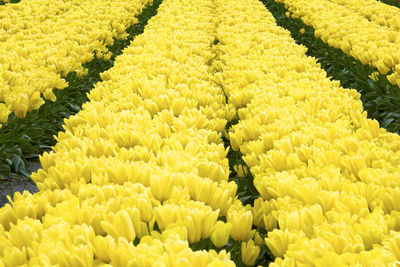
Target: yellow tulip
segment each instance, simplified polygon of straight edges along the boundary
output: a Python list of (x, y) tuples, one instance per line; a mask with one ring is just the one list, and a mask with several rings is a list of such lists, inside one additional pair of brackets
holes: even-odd
[(201, 237), (201, 230), (200, 219), (199, 217), (201, 216), (195, 215), (193, 213), (194, 217), (188, 216), (187, 215), (184, 219), (183, 225), (184, 224), (188, 231), (188, 242), (192, 244), (200, 241)]
[(232, 150), (237, 151), (238, 151), (240, 147), (243, 142), (243, 135), (242, 131), (238, 130), (233, 133), (231, 131), (229, 134), (229, 138), (231, 145)]
[(265, 243), (265, 242), (262, 238), (260, 234), (257, 231), (256, 233), (254, 239), (255, 244), (260, 247), (262, 247)]
[(220, 221), (218, 221), (215, 225), (212, 232), (211, 236), (211, 240), (213, 244), (217, 247), (221, 247), (225, 246), (228, 242), (229, 240), (229, 236), (231, 232), (232, 226), (232, 224), (228, 222), (229, 223), (224, 223)]
[(256, 245), (255, 245), (253, 240), (249, 240), (251, 241), (241, 243), (241, 255), (242, 261), (245, 265), (250, 266), (254, 266), (257, 258), (260, 252), (260, 247)]
[(18, 96), (14, 99), (11, 109), (15, 111), (14, 112), (17, 118), (21, 118), (25, 117), (28, 110), (29, 104), (29, 100), (26, 94), (22, 94)]
[(111, 260), (111, 254), (109, 253), (115, 249), (116, 245), (114, 240), (111, 236), (107, 235), (106, 237), (101, 236), (97, 236), (95, 237), (94, 246), (94, 252), (97, 258), (106, 263), (110, 262)]
[(249, 172), (248, 173), (248, 169), (247, 166), (240, 164), (236, 165), (233, 166), (233, 167), (235, 171), (238, 175), (238, 176), (242, 178), (246, 177)]
[(8, 117), (11, 112), (4, 103), (0, 103), (0, 123), (4, 123), (7, 122), (8, 118)]
[[(386, 76), (386, 77), (391, 84), (395, 85), (397, 84), (398, 76), (399, 78), (398, 72), (395, 72), (391, 74)], [(372, 79), (373, 75), (372, 77), (372, 73), (369, 77)]]
[(136, 235), (136, 233), (131, 219), (127, 212), (124, 210), (120, 210), (122, 211), (118, 211), (115, 215), (112, 215), (112, 223), (108, 221), (102, 221), (101, 224), (102, 228), (110, 235), (115, 239), (117, 239), (120, 237), (124, 237), (130, 242), (131, 242), (135, 239)]
[(41, 232), (43, 227), (42, 225), (39, 221), (26, 218), (22, 221), (18, 221), (20, 222), (16, 225), (12, 225), (9, 231), (9, 238), (17, 248), (21, 249), (24, 247), (30, 247), (32, 246), (34, 241), (38, 239), (38, 236)]
[(15, 247), (8, 247), (10, 248), (6, 248), (4, 252), (4, 256), (3, 260), (4, 260), (6, 266), (18, 266), (22, 265), (26, 263), (27, 252), (25, 247), (24, 246), (21, 250)]
[(173, 185), (173, 181), (170, 177), (166, 175), (158, 176), (153, 175), (150, 179), (150, 184), (152, 193), (155, 198), (161, 201), (167, 200), (170, 196), (172, 193)]
[(372, 73), (367, 77), (372, 78), (370, 79), (376, 82), (378, 81), (379, 76), (379, 72), (374, 72)]
[(234, 240), (239, 241), (248, 241), (250, 238), (253, 219), (253, 215), (252, 215), (251, 211), (238, 211), (231, 209), (229, 209), (227, 215), (227, 221), (232, 224), (231, 235)]
[(138, 201), (138, 207), (140, 214), (140, 216), (141, 220), (147, 223), (149, 223), (153, 218), (153, 209), (149, 199), (145, 198), (140, 198)]
[(201, 224), (202, 231), (201, 236), (203, 238), (208, 238), (212, 234), (214, 226), (215, 226), (218, 220), (219, 212), (219, 210), (215, 211), (210, 211), (206, 213), (205, 211), (203, 214)]
[(50, 101), (54, 102), (56, 101), (56, 97), (52, 90), (52, 89), (49, 88), (47, 89), (43, 92), (43, 96), (44, 96), (46, 100), (52, 100)]
[(282, 230), (274, 229), (273, 231), (268, 233), (268, 238), (265, 238), (265, 242), (272, 253), (275, 257), (283, 258), (284, 255), (291, 241), (294, 237), (298, 238), (298, 237), (287, 230), (283, 231)]

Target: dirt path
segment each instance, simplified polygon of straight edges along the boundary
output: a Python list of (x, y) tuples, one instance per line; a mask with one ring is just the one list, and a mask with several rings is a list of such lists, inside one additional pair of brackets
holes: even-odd
[[(2, 207), (6, 204), (9, 203), (7, 199), (7, 195), (13, 196), (15, 192), (21, 192), (21, 193), (25, 190), (27, 190), (32, 193), (34, 193), (38, 191), (38, 189), (35, 183), (29, 178), (21, 176), (20, 178), (16, 179), (7, 178), (0, 181), (0, 207)], [(37, 160), (33, 161), (28, 161), (28, 168), (27, 168), (29, 173), (36, 172), (41, 166), (40, 162)]]

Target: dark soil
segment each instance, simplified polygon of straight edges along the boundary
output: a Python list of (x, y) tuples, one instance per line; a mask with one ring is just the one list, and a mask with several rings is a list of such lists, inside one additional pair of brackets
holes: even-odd
[[(26, 190), (32, 193), (38, 192), (38, 189), (36, 185), (29, 177), (22, 176), (17, 179), (10, 178), (6, 177), (5, 179), (0, 180), (0, 207), (2, 207), (9, 202), (7, 198), (8, 195), (12, 196), (16, 192), (22, 192)], [(28, 165), (27, 169), (30, 174), (37, 171), (42, 166), (38, 160), (33, 160), (31, 161), (27, 161)]]

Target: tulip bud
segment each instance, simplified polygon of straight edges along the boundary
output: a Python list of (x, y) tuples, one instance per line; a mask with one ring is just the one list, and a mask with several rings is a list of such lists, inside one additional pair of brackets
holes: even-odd
[(250, 266), (254, 266), (255, 264), (255, 262), (260, 252), (260, 247), (259, 247), (255, 245), (253, 240), (251, 240), (246, 243), (247, 242), (242, 242), (241, 247), (242, 261), (245, 265)]
[(165, 241), (172, 237), (173, 235), (175, 239), (182, 240), (187, 240), (188, 238), (188, 228), (183, 225), (177, 224), (170, 224), (163, 232), (162, 230), (161, 238), (164, 242)]
[(170, 196), (172, 192), (173, 186), (174, 185), (172, 180), (170, 176), (165, 175), (161, 176), (155, 176), (155, 175), (150, 178), (150, 181), (151, 191), (154, 197), (158, 200), (163, 201), (167, 200)]
[(271, 167), (275, 169), (277, 171), (282, 171), (287, 169), (287, 155), (283, 151), (277, 150), (272, 150), (270, 153), (270, 159)]
[(189, 265), (195, 267), (200, 267), (207, 266), (207, 265), (209, 261), (209, 253), (204, 250), (200, 250), (202, 251), (197, 251), (193, 253), (192, 253), (188, 256), (191, 264)]
[(254, 240), (255, 244), (260, 247), (264, 245), (265, 243), (264, 239), (261, 236), (258, 232), (255, 235)]
[(378, 70), (381, 74), (385, 75), (391, 70), (385, 65), (386, 64), (382, 61), (378, 63), (377, 66), (376, 66)]
[(220, 247), (225, 246), (228, 242), (230, 233), (232, 228), (232, 224), (228, 222), (229, 223), (223, 223), (222, 221), (218, 221), (216, 225), (214, 226), (213, 231), (211, 235), (211, 240), (214, 245), (219, 248)]
[(238, 175), (238, 177), (239, 177), (243, 178), (247, 176), (248, 172), (248, 170), (247, 166), (240, 164), (236, 165), (233, 166), (233, 167), (235, 171)]
[(56, 101), (56, 97), (52, 90), (52, 88), (50, 88), (46, 89), (43, 93), (43, 97), (44, 96), (46, 100), (52, 100), (50, 101), (54, 102)]
[[(386, 77), (391, 84), (396, 85), (397, 83), (397, 79), (398, 75), (397, 72), (395, 72), (391, 74), (386, 76)], [(372, 79), (373, 75), (372, 77), (372, 73), (369, 77)]]
[(241, 144), (242, 146), (243, 140), (243, 135), (242, 131), (239, 130), (235, 132), (234, 133), (230, 132), (229, 137), (231, 145), (232, 150), (237, 151), (239, 151)]
[(140, 214), (140, 217), (142, 221), (147, 222), (147, 223), (151, 221), (153, 217), (153, 211), (152, 206), (149, 199), (144, 198), (140, 198), (138, 201), (138, 206)]
[(4, 103), (0, 103), (0, 123), (4, 123), (7, 122), (8, 118), (8, 117), (11, 112), (6, 106)]
[[(58, 78), (55, 83), (54, 87), (61, 90), (69, 86), (68, 82), (64, 79), (59, 76), (61, 75), (58, 75)], [(87, 69), (86, 70), (87, 72)]]
[(114, 240), (111, 236), (107, 235), (106, 237), (100, 236), (96, 236), (94, 242), (94, 252), (97, 258), (104, 262), (110, 262), (111, 258), (111, 251), (115, 249), (116, 245)]
[[(237, 111), (234, 105), (230, 103), (227, 105), (226, 106), (226, 118), (228, 121), (232, 121), (236, 116), (237, 115)], [(224, 132), (224, 134), (227, 138), (229, 141), (229, 134), (226, 132)]]
[(188, 240), (190, 244), (192, 244), (200, 241), (201, 237), (201, 228), (198, 216), (194, 217), (188, 216), (186, 216), (183, 223), (186, 227), (188, 231)]
[(296, 240), (306, 238), (304, 233), (300, 231), (296, 231), (282, 230), (274, 229), (274, 230), (268, 233), (268, 238), (265, 238), (265, 242), (268, 247), (274, 256), (278, 258), (282, 258), (286, 252), (290, 244), (292, 244), (296, 242)]
[(105, 42), (107, 46), (111, 46), (114, 45), (114, 39), (110, 37), (108, 37), (105, 41)]
[(39, 109), (39, 108), (43, 103), (44, 105), (44, 100), (40, 97), (40, 93), (41, 92), (37, 91), (30, 96), (29, 103), (28, 111), (30, 111), (34, 110)]
[(109, 61), (112, 57), (112, 52), (108, 52), (108, 53), (104, 55), (104, 59), (105, 61)]
[(101, 51), (97, 51), (96, 54), (97, 59), (99, 59), (103, 58), (103, 53)]
[(245, 241), (249, 240), (251, 233), (253, 218), (251, 211), (238, 211), (231, 209), (232, 210), (228, 210), (227, 218), (228, 222), (232, 223), (232, 227), (231, 234), (232, 238), (237, 241)]
[(101, 225), (105, 232), (110, 235), (116, 239), (118, 239), (118, 237), (125, 237), (128, 242), (132, 242), (135, 238), (136, 237), (136, 233), (131, 219), (129, 215), (125, 210), (121, 210), (111, 217), (113, 222), (111, 223), (107, 221), (101, 221)]
[(377, 80), (378, 82), (379, 76), (379, 72), (375, 71), (376, 72), (371, 73), (368, 77), (372, 80), (376, 82)]
[(28, 110), (29, 104), (29, 100), (26, 94), (22, 94), (17, 97), (14, 100), (12, 104), (12, 108), (17, 118), (21, 118), (25, 117)]
[(204, 215), (201, 222), (202, 231), (201, 236), (202, 238), (206, 238), (210, 237), (211, 233), (212, 233), (213, 229), (216, 224), (218, 220), (219, 210), (215, 211), (210, 211), (206, 214), (204, 214)]
[(6, 266), (19, 266), (24, 264), (25, 263), (26, 263), (27, 252), (25, 247), (22, 248), (22, 250), (20, 250), (16, 247), (7, 247), (4, 251), (4, 257), (3, 259)]
[(125, 28), (124, 25), (120, 24), (119, 24), (116, 29), (117, 29), (118, 34), (121, 34), (125, 32)]

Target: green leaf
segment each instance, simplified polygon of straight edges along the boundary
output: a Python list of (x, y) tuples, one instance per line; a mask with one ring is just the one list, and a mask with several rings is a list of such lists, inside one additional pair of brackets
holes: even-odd
[(21, 158), (21, 157), (15, 154), (13, 154), (12, 159), (12, 166), (14, 170), (16, 173), (20, 173), (26, 176), (29, 176), (26, 169), (25, 163)]
[(372, 89), (377, 90), (377, 88), (374, 82), (369, 78), (367, 80), (368, 84)]

